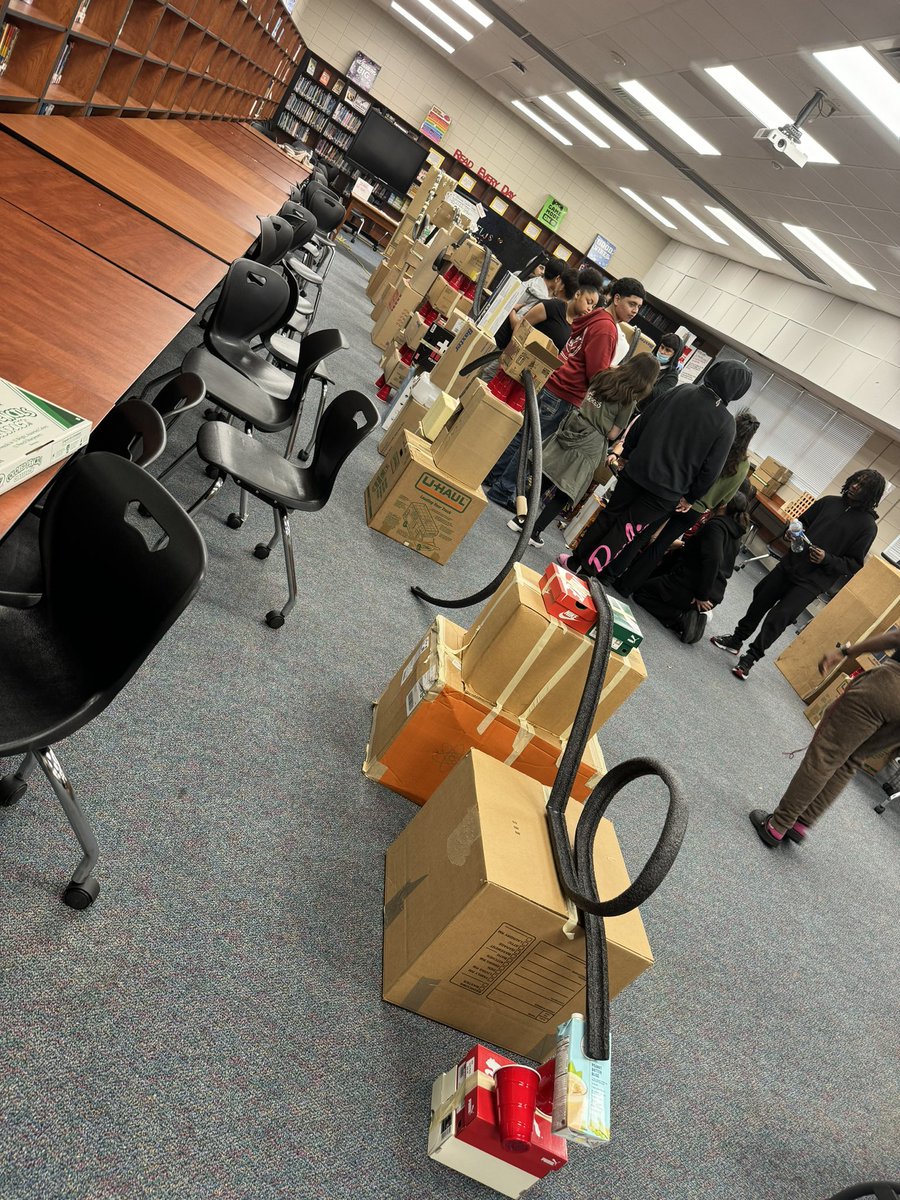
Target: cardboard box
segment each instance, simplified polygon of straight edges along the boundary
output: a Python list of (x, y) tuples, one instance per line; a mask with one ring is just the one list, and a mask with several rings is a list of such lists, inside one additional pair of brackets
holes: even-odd
[(404, 328), (402, 337), (403, 343), (413, 349), (417, 349), (420, 345), (425, 335), (430, 327), (416, 311), (409, 318)]
[(632, 610), (628, 604), (612, 596), (607, 596), (612, 615), (612, 627), (611, 647), (614, 653), (624, 656), (641, 645), (643, 636)]
[(869, 557), (861, 570), (848, 581), (837, 594), (776, 659), (776, 665), (797, 693), (805, 700), (812, 697), (836, 676), (838, 668), (824, 681), (818, 671), (818, 663), (827, 652), (848, 641), (855, 643), (885, 631), (900, 623), (900, 571), (881, 557)]
[(490, 280), (500, 267), (499, 261), (488, 250), (473, 238), (469, 238), (459, 246), (451, 247), (447, 255), (448, 261), (458, 269), (463, 275), (472, 280), (477, 280), (480, 274), (485, 257), (490, 258), (486, 280)]
[(429, 166), (421, 180), (409, 191), (410, 199), (405, 211), (408, 217), (413, 218), (419, 215), (432, 200), (432, 196), (437, 194), (446, 195), (454, 182), (436, 166)]
[(499, 364), (506, 374), (516, 380), (521, 380), (524, 371), (528, 370), (532, 374), (536, 391), (540, 391), (560, 363), (559, 354), (555, 345), (546, 335), (540, 333), (525, 321), (516, 328), (511, 340), (501, 356)]
[[(497, 349), (493, 337), (484, 333), (468, 318), (462, 318), (452, 341), (445, 347), (440, 359), (429, 374), (432, 383), (442, 390), (454, 395), (460, 395), (472, 382), (472, 375), (460, 377), (459, 373), (467, 364)], [(462, 386), (457, 389), (456, 385), (459, 380)]]
[(524, 417), (489, 392), (485, 384), (477, 377), (464, 392), (459, 406), (446, 422), (434, 441), (432, 451), (435, 462), (438, 466), (471, 487), (479, 486), (522, 427)]
[(418, 243), (417, 252), (421, 255), (421, 265), (410, 273), (410, 281), (412, 285), (423, 292), (427, 291), (435, 279), (434, 264), (439, 255), (445, 251), (449, 245), (461, 235), (461, 230), (455, 225), (447, 230), (439, 230), (435, 232), (427, 243)]
[(90, 436), (91, 421), (70, 412), (5, 379), (0, 379), (0, 494), (5, 492), (74, 453), (86, 444)]
[(385, 354), (382, 360), (382, 369), (386, 384), (392, 388), (400, 387), (410, 370), (409, 366), (402, 361), (397, 344), (392, 344)]
[(397, 287), (387, 301), (384, 312), (374, 328), (371, 337), (373, 343), (383, 350), (396, 342), (413, 312), (422, 302), (423, 294), (408, 284), (404, 283)]
[(429, 207), (429, 220), (431, 224), (439, 228), (448, 229), (455, 221), (455, 210), (452, 204), (446, 200), (442, 201)]
[(447, 562), (488, 503), (481, 489), (470, 490), (436, 469), (426, 442), (404, 431), (402, 440), (384, 460), (367, 487), (365, 495), (366, 520), (369, 527), (441, 564)]
[[(466, 632), (440, 615), (397, 673), (376, 704), (363, 774), (418, 804), (426, 803), (460, 760), (473, 749), (480, 750), (548, 787), (554, 782), (565, 742), (493, 707), (493, 703), (467, 692), (461, 680), (459, 656)], [(571, 793), (573, 799), (583, 803), (605, 773), (604, 759), (597, 738), (591, 738), (586, 748)]]
[(372, 272), (366, 287), (366, 295), (374, 302), (377, 300), (390, 269), (388, 261), (385, 258)]
[(630, 356), (635, 356), (641, 354), (653, 353), (655, 349), (655, 342), (645, 334), (639, 331), (637, 327), (625, 322), (620, 322), (618, 326), (620, 330), (627, 340), (630, 348), (635, 337), (638, 338), (633, 350), (630, 350)]
[(840, 665), (841, 669), (836, 676), (823, 686), (807, 705), (803, 713), (812, 726), (817, 726), (829, 706), (844, 693), (851, 680), (857, 677), (860, 671), (865, 672), (881, 667), (881, 661), (872, 654), (864, 654), (855, 659), (845, 659)]
[[(558, 881), (548, 835), (545, 788), (515, 770), (476, 750), (462, 760), (389, 848), (386, 856), (383, 999), (504, 1049), (541, 1063), (555, 1051), (557, 1026), (586, 1007), (584, 933), (578, 926), (571, 942), (563, 931), (569, 912)], [(605, 920), (610, 996), (614, 996), (652, 964), (652, 956), (639, 911)], [(613, 826), (603, 818), (594, 843), (594, 862), (601, 899), (610, 899), (630, 884)], [(571, 837), (581, 809), (571, 804), (567, 813)]]
[[(444, 392), (440, 392), (438, 397), (429, 409), (422, 422), (422, 436), (427, 440), (433, 442), (440, 434), (457, 409), (458, 401)], [(476, 488), (480, 486), (481, 478), (471, 483), (461, 478), (460, 482), (469, 487)], [(439, 466), (440, 470), (455, 478), (455, 473), (445, 466)]]
[(428, 410), (410, 395), (401, 410), (400, 415), (383, 434), (378, 446), (379, 453), (385, 457), (399, 442), (400, 436), (405, 430), (417, 436), (421, 436), (420, 429), (421, 420)]
[(460, 300), (464, 298), (462, 294), (448, 284), (442, 276), (436, 276), (427, 291), (426, 298), (433, 308), (448, 318), (453, 314)]
[[(472, 624), (462, 654), (462, 678), (467, 688), (536, 726), (564, 739), (569, 734), (585, 684), (594, 643), (590, 638), (569, 628), (546, 611), (537, 573), (518, 562)], [(606, 677), (591, 730), (594, 734), (647, 677), (639, 650), (633, 650), (626, 656), (610, 655)]]

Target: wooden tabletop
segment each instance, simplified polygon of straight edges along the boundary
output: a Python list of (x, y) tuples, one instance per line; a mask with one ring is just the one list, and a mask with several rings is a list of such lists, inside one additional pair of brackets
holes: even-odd
[(396, 229), (399, 224), (398, 220), (370, 203), (360, 198), (351, 196), (348, 203), (348, 210), (353, 208), (361, 212), (366, 216), (371, 216), (383, 222), (392, 228)]
[(251, 166), (272, 183), (282, 188), (284, 194), (288, 194), (291, 187), (302, 182), (310, 173), (300, 161), (279, 148), (263, 135), (249, 127), (231, 122), (200, 121), (191, 123), (192, 127), (200, 136)]
[(191, 308), (197, 307), (221, 279), (224, 269), (221, 261), (33, 148), (0, 131), (0, 197), (103, 258)]
[[(205, 179), (200, 186), (203, 196), (194, 195), (190, 188), (200, 179), (199, 173), (189, 171), (172, 156), (163, 156), (163, 174), (146, 162), (143, 153), (149, 143), (122, 129), (131, 123), (130, 119), (105, 117), (52, 119), (39, 116), (3, 116), (0, 123), (4, 128), (82, 176), (117, 196), (171, 230), (228, 263), (245, 252), (255, 238), (255, 213), (240, 224), (222, 213)], [(122, 147), (114, 135), (122, 131)], [(94, 127), (111, 126), (108, 132)]]
[[(0, 375), (70, 410), (98, 422), (161, 351), (191, 319), (194, 312), (8, 202), (0, 198), (0, 226), (7, 269), (0, 276)], [(2, 537), (51, 479), (55, 467), (0, 496), (0, 533)]]

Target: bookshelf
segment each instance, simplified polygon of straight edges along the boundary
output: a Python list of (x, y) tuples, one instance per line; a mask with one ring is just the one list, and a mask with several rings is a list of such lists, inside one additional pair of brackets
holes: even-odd
[(274, 117), (304, 46), (286, 8), (276, 0), (34, 0), (0, 0), (0, 112), (10, 114), (51, 113), (64, 116), (114, 115), (268, 121)]

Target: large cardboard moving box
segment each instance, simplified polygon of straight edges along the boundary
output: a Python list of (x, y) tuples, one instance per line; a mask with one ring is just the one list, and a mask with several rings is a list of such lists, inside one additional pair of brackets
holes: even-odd
[(493, 337), (485, 334), (468, 318), (461, 318), (452, 341), (444, 349), (440, 359), (430, 372), (431, 381), (437, 387), (457, 397), (469, 386), (473, 378), (472, 374), (460, 376), (460, 372), (466, 365), (483, 356), (496, 350), (496, 346)]
[[(900, 623), (900, 571), (880, 557), (869, 557), (861, 570), (849, 580), (826, 606), (781, 653), (776, 660), (776, 665), (797, 693), (805, 700), (814, 696), (823, 687), (823, 680), (818, 671), (818, 661), (838, 644), (849, 641), (855, 643), (885, 631)], [(831, 682), (835, 672), (824, 682)]]
[[(474, 747), (549, 787), (554, 781), (565, 743), (505, 713), (494, 713), (492, 705), (466, 691), (460, 676), (459, 651), (465, 637), (465, 630), (440, 615), (381, 695), (374, 708), (372, 728), (363, 770), (366, 776), (420, 804), (426, 803), (460, 760)], [(572, 789), (572, 798), (582, 803), (605, 772), (605, 763), (596, 738), (590, 739)]]
[[(595, 641), (565, 625), (547, 612), (540, 589), (540, 575), (518, 562), (472, 624), (462, 654), (462, 678), (467, 688), (537, 727), (567, 738), (583, 691)], [(626, 657), (611, 653), (602, 692), (591, 728), (592, 734), (605, 722), (647, 677), (640, 651), (634, 648)]]
[(545, 335), (539, 332), (526, 322), (522, 322), (517, 328), (499, 360), (499, 365), (510, 378), (520, 381), (525, 370), (529, 371), (532, 376), (536, 392), (540, 391), (560, 363), (559, 353), (554, 343)]
[(481, 489), (469, 489), (436, 468), (428, 444), (405, 430), (366, 487), (365, 512), (369, 527), (441, 564), (446, 563), (486, 506), (487, 500)]
[[(548, 835), (545, 789), (519, 772), (475, 750), (461, 761), (387, 851), (385, 880), (383, 997), (387, 1001), (536, 1061), (544, 1061), (555, 1046), (557, 1025), (585, 1008), (585, 945), (580, 927), (571, 942), (566, 936), (567, 906), (559, 885)], [(639, 911), (606, 920), (610, 993), (613, 997), (653, 963), (652, 955)], [(594, 858), (600, 898), (610, 899), (629, 885), (628, 875), (613, 827), (605, 818), (598, 828)], [(568, 814), (572, 836), (580, 809), (571, 804)]]
[(462, 394), (460, 406), (448, 420), (434, 441), (433, 454), (436, 465), (470, 486), (478, 486), (487, 475), (522, 427), (524, 417), (492, 394), (482, 380), (475, 378)]

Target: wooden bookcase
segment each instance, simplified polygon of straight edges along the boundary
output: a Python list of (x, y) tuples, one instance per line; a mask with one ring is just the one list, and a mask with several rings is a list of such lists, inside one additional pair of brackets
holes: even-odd
[(274, 117), (304, 47), (295, 25), (280, 0), (7, 0), (0, 0), (0, 52), (12, 32), (16, 36), (10, 54), (0, 61), (0, 113), (50, 113), (69, 116), (112, 115), (268, 121)]

